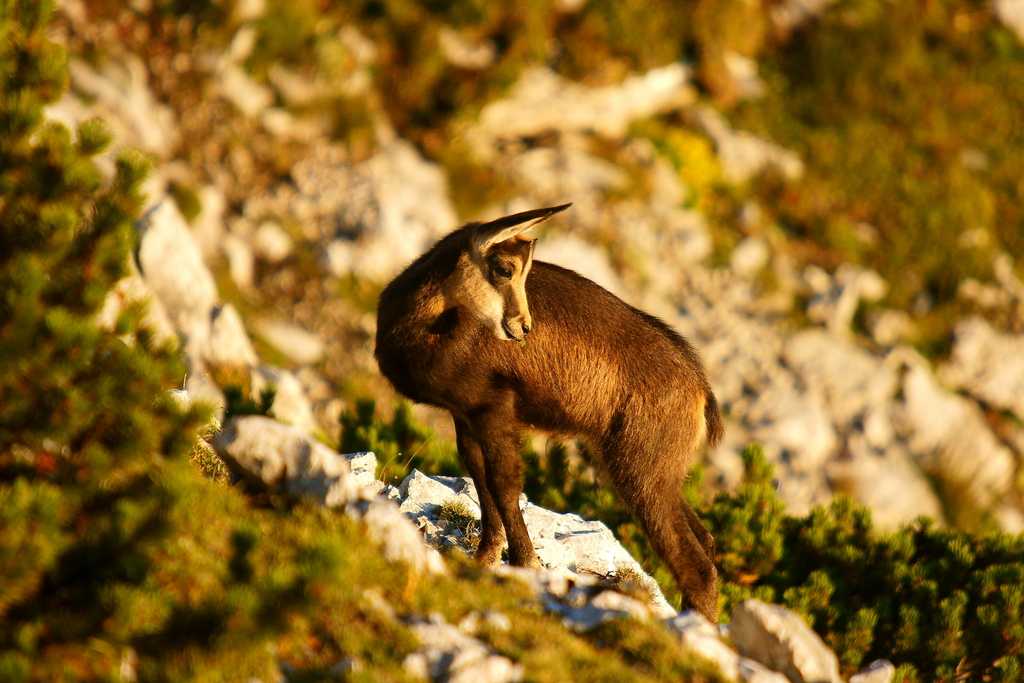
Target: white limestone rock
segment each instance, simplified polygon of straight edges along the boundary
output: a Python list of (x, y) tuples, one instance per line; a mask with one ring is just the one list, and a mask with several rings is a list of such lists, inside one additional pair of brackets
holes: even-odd
[(798, 375), (805, 385), (821, 391), (824, 395), (835, 424), (839, 429), (846, 429), (856, 420), (861, 420), (874, 408), (888, 404), (897, 392), (899, 381), (895, 368), (883, 359), (842, 338), (831, 335), (820, 329), (807, 329), (796, 333), (786, 341), (783, 352), (783, 361)]
[(779, 32), (785, 34), (813, 19), (825, 11), (830, 6), (837, 0), (783, 0), (783, 2), (772, 6), (770, 15), (773, 24)]
[(236, 475), (285, 495), (300, 498), (307, 498), (321, 505), (334, 507), (356, 502), (360, 497), (360, 486), (349, 470), (347, 459), (311, 437), (305, 431), (262, 416), (245, 416), (231, 419), (225, 425), (223, 431), (212, 440), (211, 444)]
[[(539, 558), (545, 566), (554, 569), (563, 568), (575, 573), (586, 573), (609, 577), (625, 572), (638, 578), (643, 587), (652, 597), (652, 606), (658, 616), (674, 615), (675, 611), (669, 606), (657, 584), (621, 546), (605, 524), (595, 521), (585, 521), (577, 515), (555, 513), (530, 503), (522, 495), (520, 504), (527, 527)], [(427, 532), (428, 540), (436, 544), (462, 548), (461, 539), (449, 538), (438, 516), (442, 505), (449, 501), (461, 501), (476, 519), (480, 518), (479, 498), (471, 478), (426, 475), (415, 470), (400, 484), (401, 511), (417, 522)]]
[(135, 147), (164, 159), (170, 157), (177, 133), (171, 108), (157, 100), (149, 87), (149, 75), (146, 65), (139, 56), (129, 53), (121, 56), (117, 61), (107, 59), (98, 68), (78, 59), (71, 59), (68, 64), (72, 88), (61, 101), (48, 109), (47, 115), (62, 121), (73, 130), (83, 120), (96, 117), (102, 118), (111, 128), (116, 142), (115, 150), (127, 147)]
[(1004, 252), (994, 257), (992, 264), (994, 283), (983, 283), (971, 278), (963, 279), (958, 288), (958, 297), (968, 301), (980, 309), (994, 313), (1008, 321), (1010, 328), (1015, 331), (1024, 331), (1024, 282), (1017, 276), (1014, 257)]
[(861, 301), (874, 302), (880, 300), (888, 291), (889, 285), (877, 272), (849, 264), (843, 264), (836, 271), (834, 276), (830, 276), (823, 270), (815, 266), (810, 266), (804, 271), (804, 276), (814, 295), (807, 308), (808, 317), (817, 322), (823, 323), (831, 333), (842, 336), (851, 334), (850, 325), (856, 313)]
[(720, 631), (701, 615), (691, 610), (666, 621), (666, 626), (679, 636), (679, 641), (683, 648), (706, 659), (715, 664), (726, 678), (745, 683), (788, 683), (788, 679), (784, 676), (768, 669), (756, 661), (739, 655), (722, 640)]
[(219, 254), (220, 242), (225, 232), (224, 218), (227, 200), (223, 191), (215, 185), (205, 185), (198, 190), (200, 206), (200, 211), (191, 224), (191, 231), (200, 249), (208, 263)]
[(360, 485), (364, 488), (376, 488), (375, 484), (378, 483), (375, 477), (377, 462), (376, 455), (370, 451), (342, 454), (348, 461), (353, 476)]
[(136, 256), (141, 273), (168, 313), (175, 327), (184, 339), (187, 352), (200, 358), (204, 356), (211, 333), (211, 315), (217, 303), (216, 285), (199, 248), (184, 219), (172, 200), (165, 199), (143, 217), (138, 224), (140, 239)]
[(802, 472), (817, 472), (836, 451), (838, 440), (825, 400), (820, 391), (813, 387), (801, 391), (788, 375), (780, 374), (773, 382), (767, 385), (749, 408), (746, 417), (754, 438), (765, 444), (775, 444), (783, 449), (795, 470)]
[(228, 65), (219, 72), (219, 84), (222, 96), (230, 102), (240, 111), (248, 117), (254, 117), (273, 103), (273, 94), (269, 89), (253, 80), (242, 68), (236, 65)]
[(929, 517), (941, 525), (945, 523), (943, 507), (932, 485), (920, 467), (901, 444), (894, 443), (880, 453), (872, 448), (864, 437), (853, 433), (848, 439), (846, 457), (830, 461), (826, 467), (827, 475), (835, 490), (850, 494), (857, 502), (871, 508), (873, 525), (881, 531), (894, 531), (921, 516)]
[(730, 625), (730, 636), (738, 652), (784, 675), (794, 683), (841, 683), (836, 656), (813, 630), (809, 628), (799, 615), (779, 606), (766, 604), (757, 600), (749, 599), (739, 605), (732, 614)]
[(711, 253), (711, 242), (704, 215), (698, 211), (684, 207), (692, 198), (692, 190), (683, 183), (673, 162), (660, 153), (653, 143), (644, 138), (629, 138), (622, 147), (622, 159), (647, 175), (644, 181), (649, 190), (645, 197), (627, 197), (615, 202), (605, 202), (624, 252), (636, 251), (643, 261), (646, 272), (644, 279), (650, 282), (654, 271), (677, 270), (668, 287), (660, 287), (659, 296), (674, 295), (679, 289), (678, 269), (682, 266), (699, 262)]
[(638, 577), (643, 588), (651, 595), (652, 605), (659, 616), (673, 615), (675, 611), (669, 606), (657, 584), (619, 543), (606, 525), (597, 521), (587, 521), (573, 513), (559, 514), (529, 503), (522, 512), (540, 560), (548, 567), (563, 567), (577, 573), (588, 572), (600, 576), (610, 577), (625, 573)]
[(891, 683), (895, 673), (895, 666), (887, 660), (876, 660), (849, 679), (849, 683)]
[(234, 18), (241, 22), (247, 22), (257, 20), (264, 16), (266, 8), (266, 0), (238, 0), (234, 6)]
[(472, 515), (479, 520), (481, 514), (475, 487), (470, 478), (431, 476), (415, 470), (399, 485), (398, 491), (402, 500), (400, 511), (414, 519), (421, 517), (436, 519), (441, 505), (450, 500), (457, 500), (467, 506)]
[(176, 344), (178, 340), (177, 333), (164, 306), (141, 275), (134, 260), (129, 258), (129, 274), (117, 282), (107, 295), (102, 308), (96, 318), (96, 324), (101, 328), (113, 330), (118, 317), (127, 305), (138, 302), (146, 302), (145, 314), (141, 321), (142, 326), (152, 331), (158, 342)]
[(458, 225), (458, 221), (449, 197), (446, 177), (438, 165), (424, 160), (412, 144), (405, 140), (396, 139), (385, 144), (369, 159), (352, 164), (344, 147), (320, 140), (314, 144), (308, 156), (298, 161), (291, 170), (293, 185), (280, 185), (268, 194), (251, 197), (244, 206), (244, 218), (256, 225), (271, 217), (290, 216), (305, 226), (304, 238), (324, 243), (328, 268), (337, 275), (352, 274), (377, 281), (389, 279), (439, 238)]
[(205, 356), (210, 362), (230, 366), (253, 366), (259, 364), (259, 359), (238, 312), (231, 303), (215, 306), (211, 314), (211, 335)]
[[(423, 537), (406, 516), (400, 512), (395, 502), (382, 497), (369, 495), (369, 490), (363, 490), (358, 500), (353, 501), (346, 509), (347, 515), (366, 523), (371, 539), (382, 545), (386, 557), (391, 560), (405, 563), (417, 574), (444, 574), (447, 570), (443, 560), (437, 550), (424, 543)], [(353, 476), (353, 480), (358, 487), (358, 482)]]
[(758, 99), (764, 96), (767, 88), (759, 75), (759, 70), (756, 60), (734, 51), (726, 49), (723, 54), (725, 67), (736, 86), (739, 97), (747, 99)]
[(566, 627), (582, 633), (590, 630), (607, 621), (624, 618), (645, 621), (652, 617), (651, 609), (641, 601), (614, 590), (601, 590), (597, 588), (582, 588), (577, 586), (568, 592), (562, 600), (554, 600), (551, 595), (544, 595), (547, 611), (559, 613)]
[(312, 365), (323, 359), (325, 352), (325, 345), (319, 336), (296, 325), (281, 321), (266, 320), (259, 323), (256, 327), (258, 334), (293, 362), (299, 365)]
[(228, 262), (229, 273), (232, 280), (239, 289), (244, 292), (251, 292), (254, 284), (256, 261), (255, 254), (247, 239), (233, 232), (227, 232), (220, 241), (220, 248)]
[(985, 319), (975, 316), (957, 322), (954, 331), (954, 340), (950, 361), (940, 368), (939, 376), (945, 385), (954, 389), (961, 389), (983, 401), (987, 405), (1011, 412), (1024, 421), (1024, 334), (1011, 334), (997, 330)]
[(974, 403), (943, 388), (934, 376), (928, 363), (912, 350), (901, 347), (891, 353), (906, 366), (902, 384), (903, 401), (898, 405), (894, 415), (900, 432), (906, 436), (909, 449), (925, 470), (962, 489), (973, 505), (983, 510), (991, 509), (1011, 488), (1016, 468), (1016, 460), (1011, 450), (993, 434), (980, 408)]
[(739, 274), (750, 278), (755, 275), (768, 265), (771, 254), (767, 241), (760, 237), (752, 236), (746, 238), (737, 245), (730, 256), (730, 264), (733, 270)]
[(311, 403), (302, 384), (292, 371), (265, 365), (253, 367), (251, 374), (251, 390), (253, 400), (258, 399), (262, 390), (271, 383), (276, 391), (271, 413), (277, 419), (311, 433), (318, 431), (320, 426), (313, 412)]
[(536, 136), (549, 131), (576, 132), (595, 132), (608, 138), (623, 138), (632, 121), (677, 109), (693, 101), (695, 93), (690, 83), (690, 70), (680, 63), (673, 63), (642, 74), (629, 76), (619, 85), (593, 88), (569, 81), (545, 67), (534, 67), (523, 74), (507, 98), (490, 103), (481, 111), (479, 123), (466, 134), (474, 143), (478, 155), (485, 159), (490, 157), (496, 140)]
[(443, 26), (438, 32), (438, 41), (441, 49), (449, 63), (458, 68), (470, 70), (478, 70), (487, 68), (492, 65), (496, 57), (497, 51), (496, 47), (492, 41), (487, 41), (483, 43), (475, 43), (467, 39), (455, 28), (448, 26)]
[(891, 309), (883, 309), (868, 315), (867, 326), (873, 340), (881, 347), (891, 348), (905, 342), (914, 334), (915, 324), (910, 315), (903, 311)]
[(1019, 41), (1024, 45), (1024, 0), (992, 0), (992, 6), (997, 17), (1001, 22), (1015, 33)]
[(740, 184), (760, 173), (771, 168), (778, 170), (785, 178), (793, 180), (800, 178), (804, 171), (803, 161), (794, 153), (746, 131), (736, 131), (730, 127), (724, 116), (709, 106), (701, 105), (691, 109), (697, 124), (714, 142), (724, 178), (731, 183)]
[(515, 156), (512, 160), (513, 177), (541, 198), (550, 196), (553, 203), (570, 198), (574, 204), (571, 216), (578, 220), (581, 210), (585, 210), (588, 196), (591, 203), (600, 199), (594, 194), (616, 189), (624, 189), (629, 180), (626, 171), (613, 162), (589, 153), (573, 143), (554, 147), (535, 147)]
[(625, 296), (626, 286), (612, 266), (607, 254), (599, 247), (572, 234), (556, 235), (538, 242), (535, 252), (535, 259), (555, 264), (574, 271), (593, 281), (619, 297)]
[[(366, 525), (371, 539), (382, 546), (385, 556), (392, 561), (405, 563), (417, 574), (441, 574), (447, 570), (438, 552), (424, 543), (422, 536), (394, 502), (372, 494), (372, 488), (366, 488), (368, 470), (371, 483), (375, 458), (372, 453), (341, 455), (311, 437), (302, 430), (263, 416), (247, 416), (230, 419), (223, 430), (210, 443), (235, 475), (266, 489), (291, 497), (304, 499), (329, 507), (346, 506), (346, 514)], [(358, 464), (362, 471), (353, 474), (349, 462)]]
[(523, 668), (511, 660), (492, 651), (482, 642), (463, 633), (455, 626), (445, 623), (438, 614), (429, 621), (413, 623), (410, 628), (422, 644), (420, 650), (409, 655), (404, 663), (407, 673), (422, 680), (445, 681), (449, 683), (513, 683), (523, 679)]
[(270, 263), (279, 263), (288, 257), (294, 251), (294, 240), (278, 223), (271, 221), (264, 221), (257, 227), (253, 236), (253, 246), (256, 256)]
[(404, 140), (397, 140), (382, 149), (366, 162), (376, 201), (372, 211), (377, 223), (362, 223), (369, 233), (364, 235), (351, 270), (372, 279), (383, 280), (395, 273), (422, 253), (434, 241), (456, 226), (458, 222), (448, 195), (447, 180), (440, 167), (423, 159), (412, 144)]

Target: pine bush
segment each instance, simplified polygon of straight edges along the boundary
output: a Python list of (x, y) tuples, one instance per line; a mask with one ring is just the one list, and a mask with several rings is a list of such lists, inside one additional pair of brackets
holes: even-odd
[(340, 416), (341, 434), (339, 450), (344, 453), (368, 451), (374, 452), (380, 464), (378, 479), (397, 485), (415, 468), (425, 473), (454, 476), (463, 474), (454, 444), (437, 440), (432, 430), (421, 424), (413, 417), (410, 404), (404, 401), (395, 402), (393, 417), (389, 422), (377, 416), (376, 400), (363, 398), (357, 400), (354, 408), (346, 408)]
[(277, 662), (265, 645), (306, 583), (301, 574), (256, 587), (250, 574), (231, 570), (243, 564), (249, 546), (234, 526), (243, 511), (240, 498), (198, 476), (186, 458), (208, 413), (200, 408), (181, 409), (166, 391), (183, 375), (176, 349), (157, 345), (152, 334), (140, 326), (142, 306), (128, 306), (109, 331), (94, 322), (112, 285), (126, 273), (142, 198), (139, 187), (151, 165), (144, 156), (127, 150), (116, 157), (113, 177), (105, 181), (93, 159), (111, 143), (111, 135), (101, 121), (86, 121), (73, 135), (62, 125), (44, 121), (44, 107), (59, 98), (68, 84), (65, 52), (46, 37), (53, 1), (17, 0), (0, 5), (0, 304), (0, 586), (0, 681), (235, 679), (272, 674)]
[[(802, 517), (788, 516), (772, 479), (774, 469), (754, 443), (743, 452), (745, 479), (736, 493), (721, 493), (709, 504), (702, 504), (697, 493), (702, 471), (697, 467), (685, 492), (716, 540), (716, 564), (720, 573), (720, 618), (725, 623), (737, 604), (750, 597), (781, 604), (801, 614), (838, 654), (846, 676), (877, 658), (888, 658), (899, 666), (896, 681), (1017, 681), (1024, 670), (1024, 537), (995, 532), (979, 537), (958, 529), (942, 529), (923, 518), (897, 532), (883, 535), (873, 529), (869, 510), (842, 496)], [(629, 515), (608, 490), (587, 476), (586, 464), (567, 460), (565, 448), (556, 444), (540, 456), (529, 451), (525, 486), (531, 500), (558, 510), (573, 511), (608, 524), (627, 548), (659, 582), (670, 600), (677, 599), (676, 589)]]
[(900, 665), (898, 681), (1016, 681), (1020, 677), (1024, 660), (1024, 537), (998, 532), (977, 536), (958, 529), (940, 529), (924, 518), (891, 534), (880, 534), (872, 530), (870, 511), (843, 497), (802, 517), (786, 516), (771, 481), (772, 469), (756, 445), (745, 452), (746, 480), (735, 495), (721, 494), (701, 514), (718, 543), (723, 617), (740, 601), (751, 596), (779, 603), (801, 613), (837, 652), (847, 675), (876, 658), (888, 658)]

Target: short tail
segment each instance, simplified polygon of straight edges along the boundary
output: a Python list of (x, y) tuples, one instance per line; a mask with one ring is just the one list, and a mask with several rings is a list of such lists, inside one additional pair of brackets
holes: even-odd
[(716, 447), (723, 441), (725, 434), (724, 424), (721, 417), (718, 402), (713, 392), (709, 388), (706, 393), (705, 416), (707, 444), (710, 449)]

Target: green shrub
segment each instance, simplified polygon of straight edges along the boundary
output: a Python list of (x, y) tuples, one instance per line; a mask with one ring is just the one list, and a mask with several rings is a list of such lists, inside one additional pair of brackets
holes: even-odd
[(396, 403), (393, 416), (390, 422), (376, 417), (376, 402), (372, 399), (358, 399), (354, 409), (346, 408), (340, 416), (341, 434), (339, 450), (344, 453), (373, 451), (377, 457), (380, 469), (376, 478), (397, 485), (415, 468), (428, 474), (463, 475), (454, 443), (435, 440), (432, 430), (418, 423), (412, 416), (410, 403), (403, 401)]
[(248, 415), (269, 415), (276, 397), (276, 386), (269, 381), (261, 388), (258, 400), (254, 399), (246, 394), (243, 388), (237, 385), (228, 385), (223, 390), (225, 404), (224, 417), (225, 422), (232, 417)]
[(743, 598), (756, 597), (780, 603), (802, 614), (837, 652), (847, 675), (876, 658), (886, 657), (901, 665), (898, 680), (947, 681), (1018, 681), (1024, 657), (1024, 537), (995, 532), (978, 537), (961, 530), (937, 528), (925, 518), (889, 535), (872, 531), (869, 511), (840, 496), (828, 508), (816, 507), (805, 517), (785, 516), (771, 483), (772, 470), (757, 446), (745, 452), (746, 480), (735, 495), (720, 494), (701, 515), (718, 542), (723, 617)]
[[(838, 654), (847, 676), (877, 658), (889, 658), (900, 666), (898, 680), (940, 681), (944, 680), (1017, 681), (1024, 655), (1024, 537), (998, 533), (977, 537), (964, 531), (939, 529), (924, 518), (894, 534), (882, 535), (872, 530), (870, 511), (843, 497), (800, 518), (786, 515), (772, 479), (773, 469), (758, 445), (752, 445), (744, 451), (745, 480), (735, 493), (720, 493), (710, 505), (701, 504), (696, 493), (702, 472), (697, 467), (685, 493), (717, 541), (716, 564), (720, 573), (720, 618), (725, 621), (739, 602), (752, 597), (784, 605), (803, 615)], [(652, 552), (631, 517), (610, 492), (595, 480), (584, 460), (568, 457), (564, 445), (551, 445), (543, 455), (528, 454), (526, 493), (538, 504), (604, 521), (661, 586), (670, 601), (680, 599), (671, 577)]]
[[(141, 199), (138, 187), (149, 165), (137, 152), (118, 155), (114, 179), (104, 184), (92, 158), (111, 141), (100, 121), (84, 122), (74, 137), (60, 125), (43, 123), (42, 107), (58, 98), (68, 82), (63, 51), (46, 38), (52, 3), (28, 0), (4, 4), (0, 19), (0, 253), (0, 547), (0, 681), (157, 681), (279, 679), (279, 650), (302, 671), (321, 665), (318, 659), (282, 638), (305, 633), (292, 622), (306, 618), (323, 628), (311, 606), (317, 591), (350, 563), (366, 569), (383, 586), (407, 584), (406, 568), (390, 565), (364, 538), (343, 515), (292, 514), (253, 508), (238, 493), (199, 476), (188, 457), (209, 409), (182, 409), (166, 390), (179, 383), (184, 367), (175, 348), (155, 345), (155, 336), (139, 325), (143, 307), (129, 305), (109, 331), (94, 322), (111, 286), (127, 271)], [(400, 665), (411, 639), (398, 635), (366, 670), (382, 680), (405, 680)], [(330, 594), (329, 605), (356, 614), (351, 592), (362, 588), (346, 585)], [(372, 647), (349, 636), (352, 655)], [(376, 621), (364, 615), (367, 633)]]
[(186, 458), (209, 411), (179, 408), (166, 389), (175, 385), (184, 371), (175, 349), (157, 346), (150, 331), (139, 327), (142, 306), (128, 306), (110, 332), (94, 322), (111, 286), (126, 272), (141, 200), (139, 185), (150, 167), (147, 160), (133, 151), (117, 155), (114, 179), (105, 185), (92, 159), (110, 143), (110, 135), (100, 121), (83, 122), (74, 137), (61, 125), (43, 122), (42, 108), (59, 97), (67, 83), (64, 52), (46, 37), (53, 3), (33, 1), (5, 3), (0, 23), (0, 240), (4, 245), (0, 263), (0, 459), (0, 669), (2, 680), (112, 680), (123, 667), (135, 669), (143, 680), (170, 680), (191, 674), (217, 681), (210, 668), (230, 651), (239, 656), (237, 675), (265, 675), (275, 663), (264, 648), (239, 645), (272, 625), (260, 623), (259, 614), (271, 621), (283, 613), (280, 592), (301, 588), (301, 583), (283, 581), (278, 592), (253, 593), (249, 584), (222, 570), (230, 551), (216, 545), (230, 536), (238, 501), (196, 476)]

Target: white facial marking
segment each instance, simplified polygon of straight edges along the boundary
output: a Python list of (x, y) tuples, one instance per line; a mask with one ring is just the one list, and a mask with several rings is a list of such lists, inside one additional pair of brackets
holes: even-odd
[(487, 264), (481, 259), (475, 259), (466, 255), (460, 261), (456, 276), (451, 284), (448, 296), (452, 303), (465, 307), (472, 315), (489, 328), (500, 339), (510, 339), (503, 329), (504, 309), (504, 301), (502, 296), (489, 281), (486, 275)]

